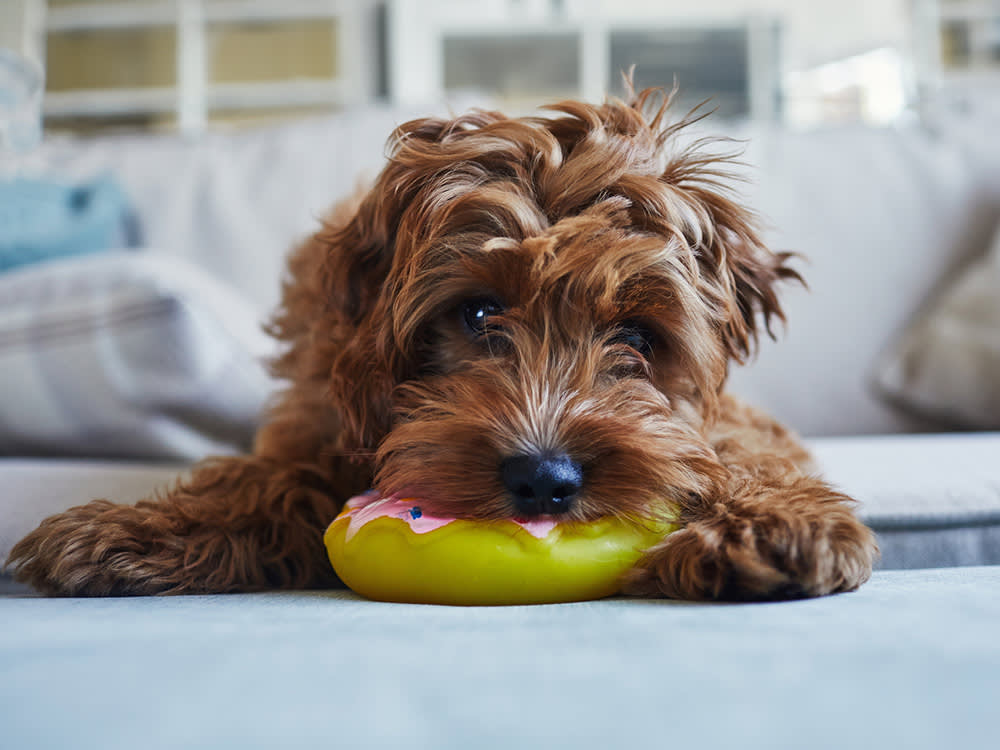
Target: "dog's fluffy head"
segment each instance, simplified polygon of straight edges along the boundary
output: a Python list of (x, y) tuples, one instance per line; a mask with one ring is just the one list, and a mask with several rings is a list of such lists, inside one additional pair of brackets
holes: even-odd
[(571, 517), (645, 514), (663, 500), (707, 492), (718, 479), (719, 465), (706, 439), (731, 360), (742, 361), (751, 353), (761, 329), (782, 314), (775, 292), (776, 281), (797, 276), (786, 264), (788, 255), (771, 253), (761, 244), (752, 215), (726, 190), (726, 160), (697, 143), (683, 148), (679, 134), (686, 123), (669, 123), (666, 104), (650, 109), (651, 91), (624, 102), (558, 104), (549, 117), (513, 119), (494, 112), (476, 112), (452, 119), (420, 119), (401, 126), (392, 137), (388, 164), (369, 191), (347, 207), (292, 259), (293, 275), (275, 331), (292, 343), (277, 372), (325, 394), (342, 424), (331, 450), (369, 456), (378, 489), (415, 495), (440, 514), (488, 518), (517, 514), (499, 467), (512, 456), (568, 456), (582, 470), (582, 484), (570, 510)]

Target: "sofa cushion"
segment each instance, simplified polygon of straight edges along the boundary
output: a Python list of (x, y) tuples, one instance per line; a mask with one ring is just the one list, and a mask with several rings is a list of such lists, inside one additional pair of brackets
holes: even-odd
[(101, 251), (130, 244), (127, 231), (130, 216), (125, 198), (116, 182), (107, 178), (95, 180), (86, 184), (71, 185), (49, 180), (22, 178), (11, 180), (0, 179), (0, 271), (37, 262)]
[(948, 424), (972, 428), (1000, 429), (1000, 226), (988, 252), (974, 262), (940, 294), (931, 306), (915, 319), (888, 353), (878, 372), (878, 383), (889, 398), (917, 412), (933, 416)]
[(917, 568), (968, 565), (1000, 564), (1000, 436), (1000, 432), (932, 435), (881, 436), (819, 439), (809, 442), (824, 475), (843, 490), (860, 501), (859, 514), (878, 535), (883, 568)]
[(5, 747), (119, 750), (126, 748), (430, 748), (449, 750), (531, 748), (737, 748), (802, 749), (884, 748), (985, 750), (996, 746), (996, 699), (1000, 660), (1000, 567), (880, 572), (856, 593), (811, 600), (752, 605), (711, 605), (620, 599), (554, 605), (468, 608), (370, 602), (347, 592), (295, 592), (237, 595), (101, 599), (0, 598), (0, 719)]
[[(826, 478), (859, 501), (859, 514), (877, 532), (882, 553), (880, 565), (884, 569), (1000, 564), (1000, 464), (995, 460), (1000, 453), (1000, 433), (814, 439), (809, 443)], [(117, 502), (132, 502), (170, 484), (185, 467), (180, 465), (51, 460), (0, 459), (0, 531), (0, 560), (5, 558), (14, 542), (49, 515), (100, 496)]]
[(147, 463), (98, 460), (0, 458), (0, 512), (0, 567), (14, 544), (47, 517), (94, 499), (105, 499), (119, 503), (131, 503), (153, 495), (155, 491), (167, 489), (184, 474), (188, 465), (175, 463)]
[(248, 448), (260, 410), (273, 385), (260, 360), (273, 346), (257, 325), (254, 310), (235, 291), (179, 258), (153, 253), (120, 252), (53, 261), (0, 274), (0, 454), (100, 456), (190, 459)]

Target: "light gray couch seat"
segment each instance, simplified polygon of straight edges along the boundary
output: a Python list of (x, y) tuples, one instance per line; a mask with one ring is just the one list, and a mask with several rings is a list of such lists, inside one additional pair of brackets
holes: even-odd
[[(870, 436), (813, 439), (808, 442), (825, 476), (838, 487), (859, 500), (859, 513), (878, 535), (882, 554), (880, 568), (889, 569), (1000, 564), (1000, 433)], [(83, 460), (0, 459), (0, 558), (5, 558), (14, 543), (49, 515), (97, 497), (129, 503), (170, 485), (185, 469), (183, 465), (131, 463)]]
[(7, 748), (149, 748), (456, 748), (669, 748), (996, 748), (996, 698), (1000, 691), (1000, 566), (913, 571), (882, 571), (856, 593), (811, 600), (761, 605), (705, 605), (626, 599), (534, 607), (463, 608), (375, 603), (342, 591), (138, 599), (58, 599), (0, 596), (0, 746)]
[(969, 565), (1000, 564), (1000, 433), (958, 433), (939, 435), (862, 436), (815, 439), (809, 443), (825, 477), (859, 501), (859, 513), (878, 535), (884, 569), (904, 569)]

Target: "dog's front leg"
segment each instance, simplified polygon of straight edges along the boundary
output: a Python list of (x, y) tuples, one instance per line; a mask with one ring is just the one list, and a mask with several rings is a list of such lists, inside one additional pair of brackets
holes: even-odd
[(696, 600), (765, 600), (810, 597), (855, 589), (867, 580), (878, 552), (873, 533), (857, 519), (851, 509), (852, 500), (817, 478), (801, 475), (778, 479), (736, 474), (717, 498), (692, 498), (681, 513), (682, 527), (650, 550), (625, 580), (626, 593)]
[(280, 587), (296, 588), (336, 584), (322, 544), (322, 531), (338, 511), (345, 494), (334, 498), (334, 480), (328, 473), (308, 464), (293, 465), (265, 457), (214, 458), (197, 466), (190, 480), (179, 484), (163, 497), (120, 506), (101, 499), (50, 517), (14, 547), (7, 562), (14, 567), (16, 577), (43, 592), (58, 595), (133, 595), (246, 591)]

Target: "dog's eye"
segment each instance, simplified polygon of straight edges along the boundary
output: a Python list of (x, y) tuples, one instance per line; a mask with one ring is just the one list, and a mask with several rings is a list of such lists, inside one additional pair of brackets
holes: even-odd
[(626, 321), (621, 324), (610, 340), (614, 344), (628, 347), (647, 359), (651, 356), (656, 339), (655, 334), (645, 326), (635, 321)]
[(483, 297), (466, 301), (459, 307), (463, 320), (469, 331), (477, 337), (485, 335), (490, 327), (489, 319), (502, 313), (504, 308), (495, 298)]

